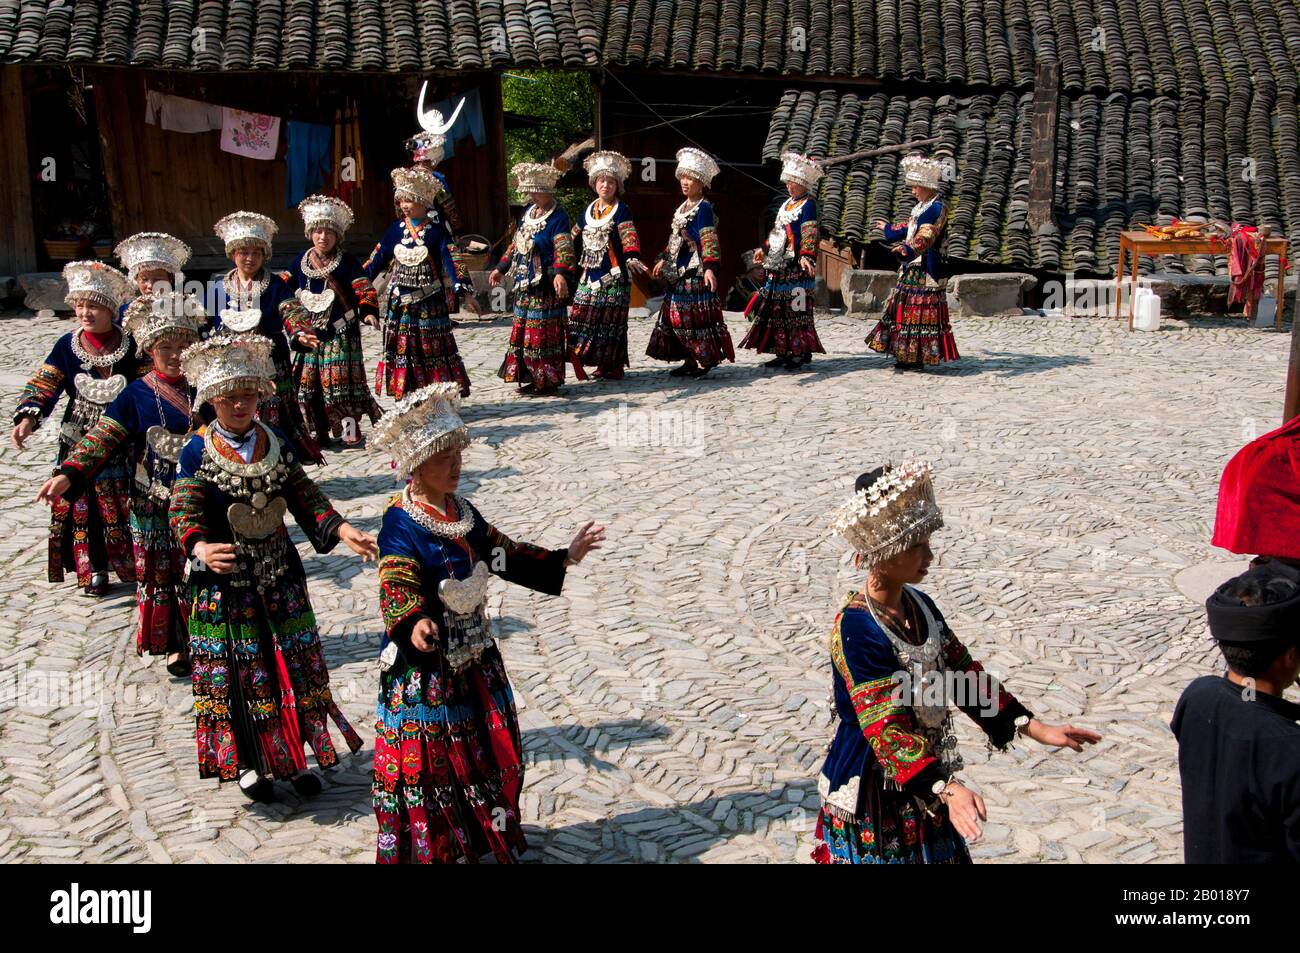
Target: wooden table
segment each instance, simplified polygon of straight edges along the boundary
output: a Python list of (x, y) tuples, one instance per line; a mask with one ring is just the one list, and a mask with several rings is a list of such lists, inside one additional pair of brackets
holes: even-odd
[[(1128, 323), (1129, 331), (1133, 329), (1135, 298), (1137, 284), (1139, 255), (1228, 254), (1231, 245), (1227, 239), (1196, 238), (1175, 238), (1167, 240), (1160, 239), (1143, 230), (1121, 231), (1119, 260), (1116, 279), (1115, 318), (1120, 317), (1122, 291), (1128, 257), (1132, 255), (1131, 283)], [(1284, 297), (1284, 278), (1288, 265), (1287, 259), (1288, 247), (1285, 237), (1271, 236), (1265, 240), (1265, 255), (1277, 255), (1280, 259), (1275, 325), (1279, 332), (1282, 328)]]

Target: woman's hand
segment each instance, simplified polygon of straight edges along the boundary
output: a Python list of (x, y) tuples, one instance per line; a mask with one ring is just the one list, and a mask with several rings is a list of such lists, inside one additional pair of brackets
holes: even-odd
[(15, 448), (20, 450), (24, 449), (24, 442), (31, 434), (35, 429), (35, 420), (29, 416), (25, 416), (13, 429), (11, 433), (11, 441)]
[(53, 477), (42, 486), (36, 497), (36, 502), (52, 506), (71, 488), (71, 481), (66, 475), (60, 474)]
[(234, 570), (236, 563), (235, 545), (228, 543), (213, 543), (201, 542), (196, 544), (193, 550), (193, 555), (206, 566), (208, 570), (221, 575), (229, 574)]
[(594, 521), (589, 521), (578, 532), (569, 545), (567, 559), (572, 564), (580, 563), (590, 550), (601, 548), (601, 543), (605, 538), (605, 526), (595, 526)]
[(366, 561), (374, 558), (378, 555), (376, 540), (369, 534), (355, 528), (345, 521), (338, 527), (338, 538)]
[(813, 277), (815, 273), (815, 264), (812, 258), (800, 257), (800, 264), (801, 268), (809, 277)]
[(950, 820), (957, 832), (968, 842), (974, 842), (981, 836), (982, 832), (979, 821), (987, 821), (986, 806), (981, 796), (955, 781), (950, 781), (939, 796), (947, 807)]
[(567, 282), (564, 276), (560, 274), (556, 274), (553, 281), (553, 285), (557, 298), (565, 298), (568, 294), (568, 287)]
[(760, 248), (755, 250), (753, 261), (754, 265), (762, 264), (765, 259), (765, 254), (764, 249)]
[(481, 315), (481, 310), (476, 298), (472, 293), (466, 292), (460, 304), (460, 310), (467, 313), (475, 315)]
[(411, 643), (419, 651), (428, 653), (436, 650), (438, 642), (439, 631), (437, 625), (430, 619), (426, 617), (417, 621), (411, 632)]
[(1101, 735), (1088, 729), (1078, 728), (1071, 725), (1056, 726), (1045, 724), (1032, 718), (1024, 732), (1029, 737), (1043, 745), (1053, 747), (1067, 747), (1077, 752), (1083, 751), (1083, 744), (1094, 744), (1101, 740)]
[(488, 274), (488, 281), (490, 286), (495, 287), (500, 285), (502, 280), (502, 274), (497, 268)]
[(717, 280), (714, 271), (710, 269), (704, 272), (704, 282), (708, 290), (716, 292), (717, 288)]
[(651, 273), (653, 278), (659, 278), (663, 269), (664, 261), (661, 259), (655, 262)]
[(888, 223), (882, 219), (877, 219), (872, 222), (872, 227), (883, 232), (886, 228)]
[(316, 334), (308, 332), (302, 332), (296, 335), (296, 340), (300, 346), (309, 351), (315, 351), (319, 344), (319, 340)]
[(367, 313), (362, 319), (363, 323), (373, 328), (378, 328), (380, 324), (380, 317), (376, 314)]
[(629, 258), (627, 261), (628, 268), (635, 273), (641, 275), (645, 275), (649, 270), (643, 262), (638, 258)]

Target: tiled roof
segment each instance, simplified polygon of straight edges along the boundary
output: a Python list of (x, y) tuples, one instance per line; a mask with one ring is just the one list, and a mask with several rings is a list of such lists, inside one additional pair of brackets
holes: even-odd
[[(966, 97), (916, 97), (830, 89), (786, 91), (774, 113), (763, 155), (772, 160), (786, 147), (823, 158), (933, 136), (941, 138), (927, 150), (955, 162), (956, 180), (950, 185), (949, 254), (960, 258), (1043, 269), (1113, 271), (1118, 255), (1119, 233), (1124, 228), (1198, 214), (1268, 226), (1290, 237), (1294, 254), (1300, 247), (1300, 114), (1294, 92), (1225, 101), (1093, 94), (1061, 95), (1058, 114), (1055, 214), (1060, 234), (1034, 235), (1028, 225), (1032, 94), (1011, 91)], [(904, 220), (913, 202), (898, 175), (899, 153), (830, 166), (819, 188), (819, 215), (824, 229), (848, 242), (869, 239), (872, 220)], [(1161, 268), (1211, 274), (1226, 270), (1225, 259), (1162, 260)]]
[(589, 67), (602, 63), (630, 68), (725, 71), (820, 78), (848, 77), (1022, 89), (1032, 85), (1037, 56), (1059, 61), (1063, 91), (1220, 98), (1252, 89), (1265, 95), (1300, 89), (1300, 0), (748, 0), (0, 0), (0, 62), (88, 62), (185, 69), (302, 69), (399, 70), (550, 66)]
[(0, 0), (0, 63), (88, 63), (199, 70), (272, 70), (309, 69), (381, 71), (462, 70), (502, 67), (589, 67), (598, 64), (600, 26), (590, 0)]

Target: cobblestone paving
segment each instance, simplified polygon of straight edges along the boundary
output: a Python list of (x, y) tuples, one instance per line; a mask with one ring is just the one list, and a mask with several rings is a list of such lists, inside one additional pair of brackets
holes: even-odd
[[(466, 414), (475, 435), (461, 489), (515, 538), (562, 546), (586, 517), (608, 524), (610, 545), (572, 572), (564, 596), (554, 599), (494, 582), (491, 597), (520, 704), (528, 766), (523, 806), (533, 862), (688, 861), (807, 862), (817, 802), (815, 779), (831, 727), (827, 633), (840, 599), (858, 584), (842, 543), (826, 534), (827, 514), (864, 468), (919, 452), (932, 457), (948, 526), (935, 540), (938, 557), (927, 584), (959, 636), (1044, 719), (1069, 719), (1104, 732), (1105, 742), (1081, 756), (1021, 746), (990, 756), (975, 726), (960, 718), (969, 777), (985, 793), (991, 820), (974, 853), (982, 861), (1156, 862), (1181, 859), (1178, 780), (1168, 717), (1183, 685), (1216, 666), (1198, 605), (1173, 580), (1208, 560), (1235, 561), (1208, 545), (1219, 471), (1242, 442), (1279, 422), (1287, 337), (1213, 320), (1136, 335), (1109, 321), (1021, 319), (956, 323), (964, 361), (935, 374), (899, 375), (862, 345), (863, 324), (836, 317), (819, 322), (828, 353), (801, 373), (765, 371), (749, 351), (703, 381), (679, 381), (642, 356), (623, 383), (570, 383), (561, 398), (525, 399), (494, 377), (509, 327), (501, 318), (469, 322), (456, 333), (474, 383)], [(0, 858), (9, 861), (371, 861), (374, 830), (367, 794), (379, 624), (375, 571), (348, 554), (305, 555), (336, 692), (368, 744), (328, 775), (326, 791), (304, 804), (284, 785), (281, 804), (249, 807), (234, 787), (196, 778), (188, 685), (134, 655), (128, 587), (99, 602), (45, 582), (46, 512), (31, 502), (54, 450), (39, 434), (26, 452), (0, 449), (0, 633), (5, 692), (0, 704)], [(356, 524), (373, 531), (396, 482), (386, 461), (365, 450), (334, 453), (317, 479)], [(0, 362), (0, 388), (8, 402), (66, 323), (11, 317)], [(78, 673), (89, 694), (58, 705), (59, 673)], [(631, 353), (643, 355), (650, 324), (634, 321)]]

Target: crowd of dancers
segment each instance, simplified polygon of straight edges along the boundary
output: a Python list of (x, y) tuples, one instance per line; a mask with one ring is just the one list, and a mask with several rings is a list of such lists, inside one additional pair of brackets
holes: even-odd
[[(337, 737), (353, 752), (364, 744), (333, 698), (302, 560), (285, 527), (290, 515), (321, 555), (342, 544), (363, 560), (376, 559), (382, 620), (372, 790), (379, 862), (511, 861), (525, 846), (519, 809), (524, 757), (511, 689), (486, 609), (488, 576), (558, 595), (569, 569), (604, 544), (605, 528), (585, 520), (566, 547), (552, 549), (511, 539), (457, 492), (468, 431), (459, 411), (472, 386), (456, 345), (450, 314), (473, 306), (473, 287), (455, 238), (459, 216), (438, 165), (442, 142), (429, 133), (414, 140), (413, 164), (391, 173), (399, 216), (363, 262), (342, 249), (354, 215), (339, 198), (315, 195), (299, 204), (307, 246), (283, 273), (268, 269), (276, 224), (258, 212), (236, 211), (214, 224), (232, 264), (221, 280), (222, 306), (212, 309), (182, 289), (189, 248), (165, 232), (141, 233), (117, 246), (125, 273), (101, 262), (73, 262), (63, 269), (78, 328), (61, 336), (19, 397), (11, 439), (19, 449), (65, 397), (54, 470), (36, 497), (51, 508), (48, 576), (59, 583), (70, 570), (89, 596), (107, 593), (110, 573), (137, 586), (135, 646), (192, 684), (198, 774), (235, 783), (252, 802), (275, 801), (282, 781), (306, 798), (322, 790), (320, 770), (338, 763)], [(943, 524), (927, 464), (915, 462), (865, 473), (834, 527), (853, 546), (867, 578), (835, 620), (830, 648), (839, 727), (823, 770), (816, 860), (962, 862), (985, 814), (982, 800), (955, 776), (960, 766), (947, 705), (900, 702), (892, 691), (897, 671), (956, 672), (989, 679), (948, 627), (935, 602), (916, 588), (931, 560), (930, 535)], [(667, 246), (649, 265), (623, 192), (631, 163), (617, 152), (597, 151), (584, 162), (595, 196), (575, 225), (555, 199), (558, 168), (523, 162), (511, 174), (529, 203), (488, 281), (513, 293), (514, 325), (498, 375), (527, 394), (554, 394), (571, 366), (578, 379), (620, 380), (629, 364), (627, 326), (633, 275), (661, 282), (666, 291), (646, 354), (677, 365), (672, 375), (700, 377), (735, 354), (720, 303), (718, 221), (705, 193), (720, 170), (712, 156), (690, 146), (677, 153), (682, 202), (673, 215)], [(772, 357), (767, 366), (798, 369), (824, 350), (815, 327), (812, 295), (818, 239), (814, 188), (822, 170), (814, 159), (788, 152), (780, 175), (788, 193), (765, 242), (746, 261), (764, 272), (743, 305), (750, 326), (740, 345)], [(881, 224), (900, 259), (896, 293), (866, 343), (908, 369), (955, 358), (939, 258), (944, 220), (937, 162), (911, 155), (901, 163), (918, 203), (907, 223)], [(367, 417), (372, 447), (389, 456), (407, 485), (388, 502), (377, 538), (349, 524), (303, 467), (324, 462), (323, 450), (358, 444)], [(1049, 746), (1079, 749), (1100, 737), (1086, 729), (1044, 724), (994, 682), (992, 706), (961, 705), (1001, 748), (1019, 734)], [(384, 347), (371, 386), (362, 351), (361, 323), (380, 328)], [(396, 402), (382, 413), (376, 393)]]

